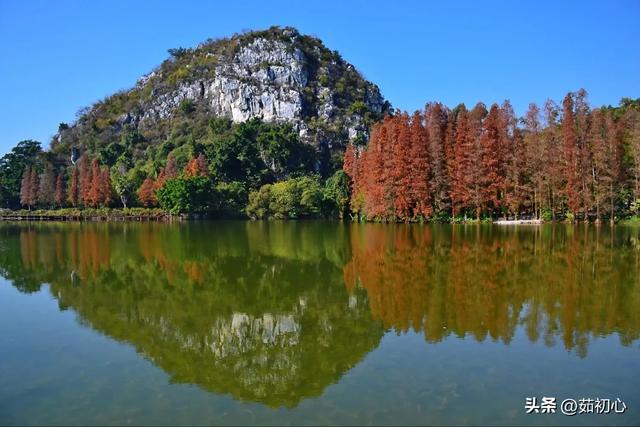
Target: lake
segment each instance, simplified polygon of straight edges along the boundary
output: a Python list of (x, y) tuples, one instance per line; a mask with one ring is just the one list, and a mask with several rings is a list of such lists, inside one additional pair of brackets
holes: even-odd
[[(182, 223), (0, 223), (0, 424), (528, 424), (639, 425), (640, 417), (640, 227), (607, 227), (555, 225), (511, 227), (484, 225), (395, 225), (324, 222), (269, 222), (215, 221)], [(593, 399), (623, 400), (627, 407), (625, 413), (562, 415), (560, 408), (563, 399)], [(525, 413), (526, 397), (556, 397), (557, 413)]]

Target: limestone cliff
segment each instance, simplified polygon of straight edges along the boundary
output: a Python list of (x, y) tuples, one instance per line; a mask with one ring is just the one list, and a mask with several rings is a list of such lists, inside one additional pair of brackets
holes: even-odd
[(266, 122), (291, 123), (303, 142), (311, 143), (320, 149), (339, 150), (350, 140), (366, 141), (369, 124), (381, 117), (391, 107), (383, 98), (377, 86), (365, 80), (353, 66), (344, 61), (337, 52), (329, 50), (316, 38), (299, 34), (295, 29), (273, 27), (268, 30), (239, 34), (227, 39), (210, 40), (190, 49), (170, 49), (171, 57), (150, 73), (142, 77), (132, 89), (117, 93), (80, 112), (77, 121), (67, 129), (63, 126), (51, 147), (62, 152), (74, 147), (94, 149), (121, 140), (123, 129), (134, 129), (144, 137), (147, 145), (157, 145), (171, 137), (171, 128), (189, 112), (199, 118), (226, 117), (236, 123), (259, 117)]

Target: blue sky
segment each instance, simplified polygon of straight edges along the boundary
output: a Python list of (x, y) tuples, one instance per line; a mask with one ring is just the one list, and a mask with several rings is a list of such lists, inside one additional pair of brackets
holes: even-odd
[(517, 113), (523, 114), (529, 102), (543, 103), (546, 98), (559, 100), (568, 91), (586, 87), (593, 105), (616, 104), (622, 96), (640, 97), (640, 1), (520, 1), (392, 2), (358, 1), (286, 2), (277, 0), (245, 2), (227, 0), (219, 2), (39, 1), (0, 0), (0, 153), (6, 152), (21, 139), (38, 139), (46, 145), (61, 121), (72, 122), (78, 109), (121, 89), (132, 87), (138, 77), (165, 60), (169, 47), (191, 47), (208, 38), (224, 36), (247, 29), (262, 29), (273, 25), (294, 26), (304, 33), (316, 35), (380, 87), (384, 96), (397, 108), (409, 110), (420, 108), (428, 101), (439, 100), (450, 106), (463, 102), (471, 105), (480, 100), (486, 103), (511, 99)]

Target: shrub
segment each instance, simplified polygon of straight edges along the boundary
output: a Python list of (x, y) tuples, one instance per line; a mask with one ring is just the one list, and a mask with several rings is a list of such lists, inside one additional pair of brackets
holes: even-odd
[(285, 219), (322, 217), (324, 198), (323, 189), (316, 177), (299, 177), (272, 184), (263, 185), (259, 190), (251, 192), (246, 210), (247, 215), (253, 219)]
[(215, 209), (221, 216), (230, 217), (235, 217), (242, 216), (244, 207), (247, 205), (247, 193), (243, 183), (235, 181), (230, 183), (224, 182), (218, 183), (215, 187)]
[(190, 99), (183, 99), (180, 103), (180, 110), (181, 110), (183, 114), (187, 115), (194, 111), (195, 107), (194, 102)]
[(247, 206), (245, 210), (246, 214), (252, 219), (264, 219), (269, 217), (269, 206), (271, 198), (271, 184), (265, 184), (260, 189), (250, 192)]
[(186, 178), (176, 178), (168, 180), (162, 188), (157, 191), (157, 197), (161, 207), (172, 214), (195, 213), (202, 213), (210, 210), (213, 195), (211, 182), (208, 177), (198, 176)]
[(350, 197), (348, 178), (346, 174), (343, 170), (339, 170), (326, 181), (323, 191), (323, 203), (324, 213), (326, 216), (333, 217), (344, 218), (346, 212), (349, 204), (349, 195)]

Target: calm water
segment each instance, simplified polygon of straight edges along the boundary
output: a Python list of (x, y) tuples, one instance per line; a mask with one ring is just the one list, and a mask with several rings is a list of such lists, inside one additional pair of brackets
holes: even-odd
[[(315, 222), (268, 223), (239, 221), (180, 224), (0, 224), (0, 424), (559, 424), (640, 424), (640, 228), (622, 227), (552, 226), (536, 227), (361, 225)], [(621, 398), (629, 407), (624, 415), (525, 415), (524, 404), (527, 396), (567, 398)]]

